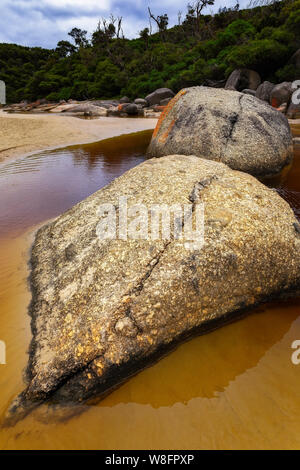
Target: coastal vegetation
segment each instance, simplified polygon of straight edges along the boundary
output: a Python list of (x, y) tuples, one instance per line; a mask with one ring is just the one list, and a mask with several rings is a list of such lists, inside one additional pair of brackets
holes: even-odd
[(130, 40), (124, 37), (122, 26), (123, 18), (111, 15), (109, 19), (101, 19), (96, 30), (90, 35), (85, 31), (75, 27), (69, 32), (70, 41), (60, 41), (55, 49), (30, 48), (11, 44), (0, 44), (0, 79), (7, 83), (7, 101), (11, 103), (26, 100), (32, 101), (43, 98), (52, 101), (74, 99), (113, 98), (125, 95), (131, 98), (143, 96), (160, 87), (168, 87), (176, 92), (183, 88), (207, 83), (207, 81), (221, 81), (226, 79), (234, 69), (243, 67), (256, 70), (263, 79), (276, 83), (281, 81), (299, 79), (299, 71), (289, 62), (290, 58), (300, 46), (300, 0), (274, 1), (266, 5), (254, 6), (241, 10), (238, 3), (234, 8), (221, 7), (216, 15), (203, 15), (200, 7), (213, 5), (214, 0), (196, 2), (188, 5), (186, 13), (179, 12), (177, 25), (168, 28), (169, 20), (168, 15), (163, 13), (156, 17), (149, 8), (149, 27), (141, 31), (138, 38)]

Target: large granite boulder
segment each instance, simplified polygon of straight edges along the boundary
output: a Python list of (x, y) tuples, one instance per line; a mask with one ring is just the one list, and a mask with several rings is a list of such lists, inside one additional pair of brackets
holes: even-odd
[(152, 93), (148, 95), (145, 99), (147, 102), (149, 106), (158, 105), (159, 105), (161, 101), (167, 98), (173, 98), (175, 95), (173, 91), (167, 88), (161, 88), (156, 90)]
[(264, 81), (257, 89), (256, 92), (256, 97), (268, 103), (270, 103), (270, 99), (271, 93), (273, 89), (275, 86), (276, 85), (268, 81)]
[[(32, 408), (49, 399), (53, 404), (81, 403), (92, 397), (100, 397), (167, 352), (184, 339), (197, 333), (208, 331), (240, 317), (246, 309), (276, 296), (291, 293), (300, 286), (300, 228), (291, 208), (276, 192), (266, 187), (250, 175), (232, 170), (224, 164), (189, 156), (173, 156), (147, 161), (131, 170), (37, 231), (32, 251), (31, 272), (32, 301), (30, 307), (33, 337), (30, 350), (27, 387), (11, 406), (9, 420), (19, 418)], [(105, 212), (113, 209), (124, 222), (124, 209), (119, 206), (120, 196), (127, 196), (128, 212), (136, 210), (137, 203), (145, 206), (141, 220), (151, 222), (155, 204), (165, 207), (177, 205), (174, 225), (185, 232), (186, 226), (204, 204), (204, 244), (187, 244), (185, 239), (175, 238), (173, 229), (170, 237), (147, 239), (147, 230), (140, 239), (126, 239), (127, 232), (118, 233), (121, 239), (104, 239), (99, 236), (99, 223)], [(187, 204), (191, 209), (183, 223), (177, 210)], [(197, 234), (202, 231), (199, 224)]]
[(227, 81), (225, 85), (225, 89), (241, 91), (244, 89), (249, 89), (256, 90), (261, 83), (261, 79), (258, 73), (252, 70), (246, 69), (237, 69), (232, 72)]
[(287, 119), (275, 109), (254, 97), (233, 91), (216, 89), (204, 87), (192, 87), (181, 91), (169, 104), (159, 121), (153, 135), (148, 151), (149, 156), (158, 157), (173, 154), (196, 155), (210, 160), (221, 161), (227, 164), (232, 168), (250, 173), (257, 176), (266, 176), (279, 173), (283, 168), (291, 162), (293, 155), (292, 137)]

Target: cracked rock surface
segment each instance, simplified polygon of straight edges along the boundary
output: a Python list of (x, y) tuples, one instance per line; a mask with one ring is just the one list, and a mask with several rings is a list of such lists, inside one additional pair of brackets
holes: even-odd
[[(38, 231), (32, 248), (31, 271), (32, 302), (30, 308), (33, 335), (27, 374), (28, 386), (11, 407), (10, 414), (25, 413), (31, 408), (47, 400), (57, 403), (79, 403), (95, 396), (99, 397), (165, 353), (180, 340), (196, 332), (209, 330), (239, 316), (241, 310), (300, 287), (300, 228), (291, 208), (276, 192), (266, 187), (250, 175), (232, 170), (224, 164), (190, 156), (173, 155), (147, 161), (126, 173)], [(102, 240), (95, 234), (99, 222), (98, 207), (109, 202), (118, 208), (119, 196), (128, 196), (128, 207), (143, 203), (151, 213), (152, 204), (192, 204), (194, 210), (191, 217), (195, 217), (197, 204), (205, 203), (205, 243), (202, 249), (187, 249), (183, 240)]]
[(252, 96), (229, 90), (200, 87), (194, 87), (181, 90), (169, 104), (160, 119), (154, 132), (148, 151), (150, 157), (160, 157), (173, 154), (195, 155), (199, 157), (222, 162), (234, 169), (246, 172), (256, 176), (267, 176), (278, 174), (284, 167), (292, 162), (293, 152), (292, 138), (288, 121), (284, 115), (264, 102)]

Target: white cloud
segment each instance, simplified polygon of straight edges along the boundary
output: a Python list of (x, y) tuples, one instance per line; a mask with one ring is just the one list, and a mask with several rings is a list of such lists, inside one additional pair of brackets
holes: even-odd
[(100, 6), (102, 10), (109, 10), (111, 4), (110, 0), (83, 0), (85, 1), (79, 0), (44, 0), (44, 3), (47, 5), (53, 6), (57, 8), (64, 7), (74, 9), (78, 8), (83, 9), (90, 10), (94, 9), (95, 10), (99, 9)]
[[(146, 2), (142, 0), (0, 0), (1, 7), (0, 24), (0, 42), (11, 42), (30, 46), (55, 47), (58, 41), (68, 38), (67, 33), (75, 26), (87, 30), (91, 34), (96, 28), (99, 18), (106, 17), (112, 12), (115, 16), (119, 15), (123, 16), (124, 32), (127, 37), (136, 37), (139, 31), (148, 25), (147, 6), (149, 5), (155, 14), (169, 13), (171, 26), (177, 19), (178, 10), (185, 11), (188, 0), (150, 0)], [(235, 0), (228, 1), (216, 0), (214, 9), (215, 11), (226, 3), (227, 8), (236, 4)], [(247, 0), (242, 0), (240, 6), (247, 6)], [(210, 13), (210, 8), (205, 12)]]

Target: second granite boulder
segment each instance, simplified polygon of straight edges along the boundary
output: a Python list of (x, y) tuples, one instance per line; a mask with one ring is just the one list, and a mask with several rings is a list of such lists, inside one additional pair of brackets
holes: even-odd
[(234, 91), (204, 87), (191, 87), (183, 90), (176, 95), (169, 104), (160, 119), (154, 132), (147, 154), (152, 157), (160, 157), (173, 154), (195, 155), (209, 160), (220, 161), (234, 169), (239, 170), (258, 176), (267, 176), (280, 173), (284, 167), (291, 163), (293, 156), (292, 138), (288, 122), (285, 116), (267, 104), (252, 96)]

